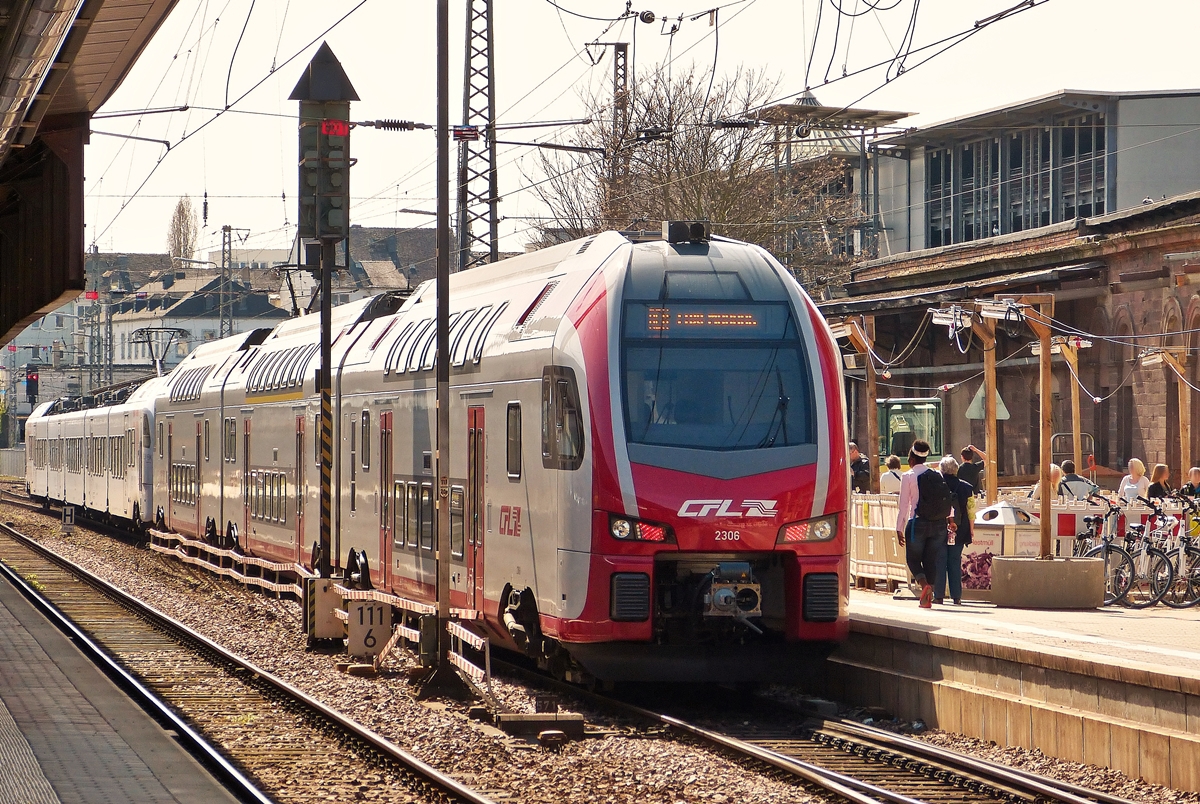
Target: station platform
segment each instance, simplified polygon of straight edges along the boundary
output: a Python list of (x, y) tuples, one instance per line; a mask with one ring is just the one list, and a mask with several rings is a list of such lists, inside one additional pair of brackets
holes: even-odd
[(1097, 610), (1049, 611), (998, 608), (992, 604), (964, 601), (963, 605), (935, 605), (931, 610), (920, 609), (916, 600), (894, 600), (891, 595), (865, 590), (851, 590), (850, 612), (853, 623), (913, 629), (969, 640), (983, 640), (992, 644), (1008, 644), (1015, 648), (1104, 663), (1137, 666), (1159, 673), (1169, 667), (1173, 673), (1191, 675), (1200, 680), (1200, 608), (1177, 610), (1161, 605), (1139, 611), (1110, 605)]
[(1004, 745), (1040, 750), (1048, 756), (1114, 768), (1129, 776), (1187, 791), (1200, 791), (1200, 609), (1175, 610), (1160, 606), (1141, 611), (1110, 607), (1087, 611), (1045, 611), (998, 608), (990, 604), (965, 601), (963, 606), (939, 605), (922, 611), (915, 600), (895, 600), (888, 594), (852, 589), (850, 599), (851, 637), (834, 651), (816, 685), (829, 697), (857, 705), (878, 707), (898, 717)]
[(0, 788), (0, 804), (98, 804), (112, 802), (144, 802), (182, 804), (238, 801), (159, 725), (117, 687), (8, 582), (0, 578), (0, 763), (5, 779)]

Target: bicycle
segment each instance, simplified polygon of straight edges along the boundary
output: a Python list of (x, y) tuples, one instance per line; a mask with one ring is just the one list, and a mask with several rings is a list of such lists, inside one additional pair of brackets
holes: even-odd
[(1121, 512), (1121, 508), (1099, 493), (1093, 492), (1087, 499), (1091, 505), (1100, 505), (1095, 500), (1102, 500), (1108, 507), (1108, 511), (1101, 515), (1084, 517), (1085, 531), (1076, 536), (1072, 551), (1074, 557), (1098, 557), (1104, 559), (1105, 575), (1105, 605), (1112, 605), (1122, 602), (1127, 596), (1135, 574), (1133, 559), (1126, 550), (1114, 543), (1116, 536), (1116, 524)]
[(1176, 494), (1175, 498), (1183, 507), (1185, 516), (1179, 524), (1175, 541), (1167, 552), (1172, 561), (1174, 573), (1173, 583), (1161, 601), (1169, 607), (1182, 609), (1194, 606), (1200, 603), (1200, 549), (1191, 531), (1200, 529), (1200, 506), (1191, 498)]
[[(1133, 560), (1134, 573), (1130, 587), (1123, 604), (1133, 609), (1142, 609), (1154, 606), (1166, 595), (1174, 580), (1174, 567), (1169, 557), (1155, 542), (1169, 537), (1166, 517), (1161, 508), (1150, 500), (1139, 496), (1136, 500), (1151, 508), (1152, 514), (1147, 523), (1139, 525), (1131, 524), (1126, 526), (1125, 549)], [(1161, 527), (1154, 529), (1149, 526), (1157, 521)]]

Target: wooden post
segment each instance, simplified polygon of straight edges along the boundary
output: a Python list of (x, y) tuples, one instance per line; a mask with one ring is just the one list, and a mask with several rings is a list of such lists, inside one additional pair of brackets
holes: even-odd
[(1180, 463), (1178, 480), (1181, 484), (1191, 464), (1190, 446), (1191, 440), (1191, 389), (1185, 380), (1186, 376), (1186, 355), (1179, 359), (1169, 351), (1163, 350), (1162, 355), (1163, 359), (1177, 375), (1177, 385), (1179, 417)]
[(872, 465), (870, 487), (873, 494), (879, 492), (878, 452), (878, 442), (879, 438), (878, 427), (876, 375), (870, 351), (873, 346), (874, 330), (874, 316), (867, 316), (865, 325), (853, 320), (846, 320), (849, 341), (856, 351), (865, 356), (866, 391), (865, 396), (867, 438), (866, 451), (860, 443), (860, 453), (867, 456)]
[[(871, 465), (870, 491), (875, 494), (879, 493), (880, 470), (878, 465), (879, 459), (879, 430), (876, 374), (872, 358), (869, 351), (866, 356), (866, 398), (864, 406), (866, 410), (866, 422), (867, 444), (860, 446), (860, 452), (869, 458)], [(865, 318), (865, 338), (868, 344), (873, 345), (875, 334), (875, 323), (873, 315)], [(865, 450), (861, 449), (865, 445)]]
[(1036, 294), (1020, 298), (1021, 303), (1039, 306), (1037, 313), (1027, 307), (1025, 311), (1027, 323), (1039, 339), (1041, 352), (1039, 360), (1040, 378), (1039, 388), (1041, 425), (1040, 432), (1040, 533), (1041, 537), (1040, 558), (1053, 559), (1052, 538), (1051, 504), (1056, 490), (1050, 488), (1051, 445), (1053, 433), (1052, 410), (1052, 352), (1050, 321), (1053, 315), (1053, 294)]
[(1071, 384), (1073, 457), (1077, 472), (1083, 471), (1084, 467), (1082, 459), (1080, 390), (1079, 384), (1075, 379), (1079, 372), (1078, 350), (1065, 342), (1060, 345), (1061, 353), (1068, 364), (1073, 374)]
[(998, 447), (997, 404), (998, 392), (996, 372), (996, 355), (995, 322), (989, 318), (982, 321), (973, 323), (975, 334), (981, 341), (984, 357), (985, 444), (986, 459), (984, 481), (987, 505), (992, 505), (996, 502), (998, 491)]

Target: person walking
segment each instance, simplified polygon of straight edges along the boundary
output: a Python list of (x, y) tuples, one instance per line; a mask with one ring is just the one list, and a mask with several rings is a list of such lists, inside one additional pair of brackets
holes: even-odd
[(1062, 468), (1063, 475), (1058, 487), (1059, 495), (1070, 500), (1083, 501), (1099, 488), (1095, 483), (1076, 473), (1076, 466), (1073, 460), (1068, 459), (1063, 461)]
[(971, 484), (956, 476), (961, 470), (953, 457), (947, 456), (940, 461), (939, 468), (946, 484), (954, 495), (953, 514), (948, 525), (947, 549), (943, 553), (944, 561), (940, 562), (934, 587), (934, 603), (943, 603), (947, 586), (954, 604), (961, 605), (962, 597), (962, 549), (972, 541), (972, 528), (975, 506), (975, 499)]
[(1147, 497), (1153, 499), (1157, 498), (1160, 499), (1170, 497), (1173, 490), (1169, 483), (1169, 469), (1167, 465), (1163, 464), (1156, 464), (1152, 472), (1150, 485), (1147, 489)]
[(899, 498), (896, 530), (898, 543), (905, 548), (906, 562), (915, 582), (921, 588), (919, 607), (931, 609), (934, 591), (931, 581), (936, 580), (938, 562), (947, 547), (947, 521), (953, 507), (953, 495), (942, 477), (924, 464), (931, 450), (928, 442), (922, 439), (915, 439), (910, 448), (909, 463), (912, 468), (902, 476)]
[(987, 455), (972, 444), (965, 447), (960, 451), (962, 462), (958, 469), (957, 478), (971, 485), (974, 493), (979, 493), (982, 489), (982, 482)]
[(849, 449), (850, 468), (852, 475), (852, 487), (854, 491), (861, 493), (870, 493), (871, 468), (869, 459), (861, 454), (855, 441), (850, 441), (848, 445)]
[(881, 493), (898, 494), (900, 490), (902, 477), (899, 471), (902, 465), (901, 460), (898, 456), (892, 455), (887, 458), (885, 471), (881, 474), (879, 483)]
[(1128, 474), (1123, 477), (1118, 487), (1118, 494), (1127, 504), (1135, 501), (1138, 496), (1145, 497), (1149, 490), (1150, 481), (1145, 476), (1146, 469), (1144, 464), (1140, 459), (1130, 458), (1128, 462)]

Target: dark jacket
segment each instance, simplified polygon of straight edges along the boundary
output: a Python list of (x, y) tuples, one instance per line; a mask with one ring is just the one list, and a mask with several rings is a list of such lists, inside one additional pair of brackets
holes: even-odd
[(972, 543), (972, 523), (969, 511), (969, 501), (973, 496), (973, 489), (970, 483), (963, 481), (955, 476), (947, 476), (946, 481), (955, 497), (954, 508), (954, 516), (957, 528), (955, 543), (965, 545)]
[(1151, 483), (1146, 496), (1151, 499), (1160, 498), (1166, 498), (1170, 496), (1172, 491), (1168, 483), (1156, 483)]
[(868, 493), (870, 490), (871, 474), (871, 466), (868, 458), (860, 454), (859, 458), (850, 463), (850, 468), (852, 475), (852, 485), (854, 490), (863, 493)]

